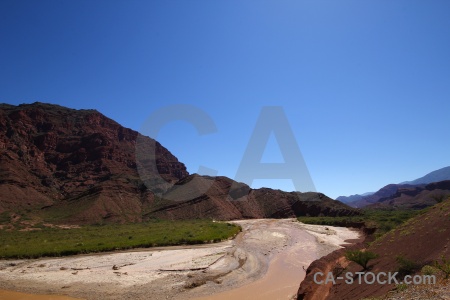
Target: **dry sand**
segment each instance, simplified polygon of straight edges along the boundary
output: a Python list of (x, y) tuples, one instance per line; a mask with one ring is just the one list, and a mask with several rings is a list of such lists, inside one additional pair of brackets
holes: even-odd
[[(36, 294), (58, 294), (84, 299), (206, 299), (212, 300), (231, 299), (292, 299), (305, 275), (305, 270), (312, 261), (339, 248), (345, 240), (359, 238), (358, 232), (345, 228), (302, 224), (293, 219), (261, 219), (236, 221), (244, 230), (234, 240), (208, 245), (187, 246), (144, 249), (122, 252), (82, 255), (60, 258), (45, 258), (33, 260), (0, 260), (0, 300), (33, 299), (16, 293), (9, 293), (4, 290), (11, 290)], [(69, 300), (65, 297), (41, 298), (35, 299)]]

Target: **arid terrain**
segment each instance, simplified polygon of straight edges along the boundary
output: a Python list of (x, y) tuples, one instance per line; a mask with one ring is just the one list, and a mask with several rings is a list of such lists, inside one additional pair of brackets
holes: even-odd
[[(291, 299), (295, 296), (299, 283), (303, 278), (307, 267), (312, 261), (337, 249), (347, 240), (359, 238), (359, 233), (348, 228), (319, 226), (302, 224), (293, 219), (261, 219), (257, 220), (234, 221), (244, 229), (235, 239), (215, 244), (144, 249), (114, 253), (83, 255), (61, 258), (46, 258), (30, 260), (5, 260), (0, 262), (0, 288), (4, 289), (36, 294), (51, 294), (64, 295), (84, 299), (228, 299), (235, 297), (242, 299), (251, 299), (257, 294), (259, 299)], [(20, 299), (20, 294), (9, 294), (8, 299)]]
[[(316, 192), (287, 192), (266, 188), (252, 189), (247, 185), (222, 176), (214, 177), (188, 173), (184, 164), (156, 141), (124, 127), (95, 110), (76, 110), (52, 104), (35, 103), (16, 106), (0, 104), (0, 229), (11, 234), (14, 230), (39, 231), (51, 227), (63, 226), (74, 232), (73, 227), (135, 224), (161, 220), (168, 222), (186, 220), (230, 221), (240, 225), (244, 230), (233, 239), (214, 244), (187, 245), (119, 251), (114, 238), (112, 252), (79, 255), (61, 258), (0, 260), (0, 299), (31, 299), (29, 295), (22, 295), (12, 291), (43, 295), (52, 294), (54, 299), (65, 300), (67, 296), (83, 299), (195, 299), (199, 300), (250, 299), (300, 299), (353, 299), (384, 295), (396, 287), (392, 285), (353, 286), (341, 285), (317, 289), (311, 281), (314, 271), (333, 270), (337, 263), (344, 263), (344, 250), (336, 251), (346, 240), (358, 238), (359, 233), (346, 228), (300, 224), (294, 217), (362, 217), (363, 212)], [(397, 256), (401, 254), (423, 266), (431, 264), (442, 255), (448, 258), (448, 200), (444, 201), (450, 193), (450, 180), (429, 183), (388, 185), (358, 201), (377, 210), (419, 209), (430, 206), (430, 210), (420, 215), (371, 244), (361, 243), (354, 246), (372, 251), (380, 256), (373, 261), (373, 271), (390, 271), (398, 268)], [(349, 270), (359, 270), (357, 265), (345, 263)], [(344, 220), (342, 226), (354, 226)], [(38, 257), (13, 254), (17, 257)], [(216, 239), (203, 239), (199, 242), (211, 241)]]

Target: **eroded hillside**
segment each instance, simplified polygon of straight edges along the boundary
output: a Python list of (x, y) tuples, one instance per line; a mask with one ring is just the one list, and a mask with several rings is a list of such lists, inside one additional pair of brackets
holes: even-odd
[[(15, 223), (23, 221), (38, 222), (89, 224), (108, 222), (138, 222), (151, 218), (177, 219), (212, 218), (220, 220), (273, 217), (277, 218), (301, 215), (356, 215), (357, 211), (320, 193), (289, 193), (268, 189), (253, 190), (246, 185), (224, 177), (215, 178), (188, 174), (185, 165), (159, 143), (119, 124), (94, 110), (76, 110), (56, 105), (35, 103), (16, 106), (0, 104), (0, 216), (4, 223)], [(144, 183), (138, 171), (136, 160), (136, 144), (138, 140), (141, 153), (149, 153), (149, 158), (139, 161), (146, 171)], [(182, 191), (182, 198), (178, 186), (188, 186)], [(159, 179), (164, 178), (163, 184)]]

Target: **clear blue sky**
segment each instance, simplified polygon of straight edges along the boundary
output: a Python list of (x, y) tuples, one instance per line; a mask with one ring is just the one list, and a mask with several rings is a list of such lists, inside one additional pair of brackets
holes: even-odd
[[(450, 165), (450, 17), (450, 1), (359, 1), (120, 1), (63, 1), (18, 1), (0, 0), (0, 102), (15, 104), (42, 101), (77, 108), (94, 108), (125, 126), (138, 130), (147, 117), (157, 109), (172, 104), (192, 104), (207, 112), (214, 120), (218, 130), (215, 134), (198, 136), (194, 128), (187, 123), (175, 122), (163, 128), (157, 139), (187, 165), (189, 172), (195, 173), (200, 165), (218, 170), (219, 174), (234, 178), (262, 106), (277, 105), (284, 108), (317, 190), (333, 197), (376, 190), (386, 184), (415, 179), (430, 171)], [(254, 187), (262, 185), (289, 190), (293, 187), (289, 180), (254, 181)], [(269, 143), (264, 161), (279, 161), (280, 155), (275, 143)]]

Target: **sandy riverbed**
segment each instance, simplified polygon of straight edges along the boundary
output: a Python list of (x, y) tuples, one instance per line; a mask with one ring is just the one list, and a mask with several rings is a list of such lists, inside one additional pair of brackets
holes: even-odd
[[(358, 238), (359, 234), (346, 228), (300, 224), (294, 219), (264, 219), (260, 220), (233, 221), (242, 226), (243, 230), (234, 240), (215, 244), (145, 249), (115, 253), (107, 253), (59, 258), (47, 258), (32, 260), (16, 260), (0, 261), (0, 289), (38, 294), (58, 294), (84, 299), (203, 299), (215, 300), (228, 299), (272, 299), (291, 299), (304, 277), (307, 266), (314, 260), (340, 247), (345, 240)], [(10, 300), (21, 299), (19, 294), (5, 292), (0, 290), (0, 299)], [(55, 298), (51, 300), (66, 300), (71, 299), (66, 297)]]

